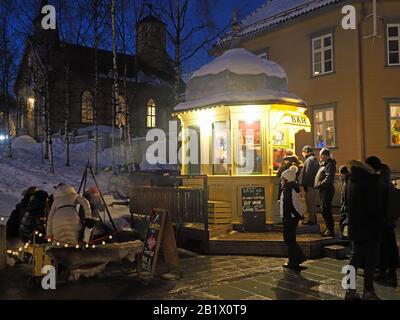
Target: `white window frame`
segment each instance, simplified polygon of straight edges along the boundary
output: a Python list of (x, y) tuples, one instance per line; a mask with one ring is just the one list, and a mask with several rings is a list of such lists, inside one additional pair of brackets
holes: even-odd
[[(387, 24), (386, 30), (387, 36), (387, 62), (389, 66), (399, 66), (400, 64), (400, 24)], [(399, 50), (398, 54), (399, 56), (399, 62), (397, 63), (391, 63), (390, 60), (390, 53), (389, 42), (391, 41), (396, 41), (398, 42)], [(389, 36), (389, 28), (391, 28), (392, 27), (397, 27), (398, 29), (398, 33), (397, 37), (395, 36)]]
[[(333, 73), (334, 69), (334, 40), (333, 33), (328, 33), (321, 36), (315, 37), (312, 38), (312, 73), (314, 77), (315, 77), (326, 74)], [(331, 50), (331, 54), (332, 68), (330, 71), (326, 71), (325, 68), (325, 57), (324, 53), (328, 50)], [(315, 55), (318, 53), (322, 54), (321, 55), (321, 71), (320, 73), (316, 73), (316, 68)], [(332, 38), (331, 39), (331, 45), (329, 46), (325, 46), (324, 43), (324, 39), (328, 37)], [(314, 45), (316, 41), (321, 41), (321, 48), (317, 49), (316, 50)]]
[[(333, 119), (334, 141), (334, 145), (326, 145), (323, 147), (330, 148), (337, 148), (337, 137), (336, 116), (336, 109), (335, 105), (332, 105), (328, 106), (321, 107), (315, 108), (313, 108), (313, 133), (314, 147), (317, 149), (321, 149), (321, 146), (318, 146), (316, 136), (317, 138), (317, 131), (316, 133), (317, 125), (318, 124), (323, 124), (324, 126), (324, 135), (326, 131), (325, 124), (326, 126), (326, 112), (328, 111), (332, 111), (333, 115)], [(323, 120), (317, 123), (316, 118), (316, 113), (319, 112), (323, 112), (324, 118)], [(326, 136), (325, 138), (325, 143), (326, 141)]]

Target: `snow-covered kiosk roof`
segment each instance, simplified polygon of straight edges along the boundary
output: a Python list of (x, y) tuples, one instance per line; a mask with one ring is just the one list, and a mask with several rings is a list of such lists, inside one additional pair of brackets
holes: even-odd
[(280, 65), (272, 61), (261, 58), (242, 48), (235, 48), (227, 51), (210, 63), (204, 66), (194, 73), (187, 84), (185, 98), (185, 102), (178, 104), (175, 108), (176, 112), (191, 110), (204, 107), (228, 104), (260, 104), (277, 103), (294, 104), (298, 106), (306, 106), (305, 102), (297, 96), (288, 92), (288, 84), (286, 72)]

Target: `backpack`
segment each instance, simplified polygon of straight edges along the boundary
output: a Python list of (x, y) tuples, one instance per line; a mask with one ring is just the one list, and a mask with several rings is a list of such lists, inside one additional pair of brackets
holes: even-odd
[(388, 218), (396, 221), (400, 216), (400, 189), (398, 189), (393, 186), (388, 189), (388, 193), (387, 214)]

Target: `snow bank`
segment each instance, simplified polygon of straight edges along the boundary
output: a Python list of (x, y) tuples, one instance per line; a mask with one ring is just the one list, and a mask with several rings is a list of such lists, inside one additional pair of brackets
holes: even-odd
[(16, 138), (12, 140), (12, 148), (15, 149), (32, 149), (32, 147), (39, 144), (35, 139), (29, 136), (25, 135)]
[(246, 50), (242, 48), (238, 48), (234, 49), (230, 49), (210, 63), (204, 66), (194, 73), (191, 79), (204, 76), (211, 74), (215, 75), (228, 70), (233, 73), (241, 75), (252, 75), (265, 74), (270, 77), (287, 78), (285, 70), (278, 64), (272, 61), (260, 58)]

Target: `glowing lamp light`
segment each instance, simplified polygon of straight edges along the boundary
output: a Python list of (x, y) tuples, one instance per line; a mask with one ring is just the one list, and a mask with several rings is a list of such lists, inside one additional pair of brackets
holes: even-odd
[(60, 243), (58, 242), (55, 244), (58, 246), (60, 246)]
[(104, 241), (101, 243), (104, 245), (106, 245), (106, 242)]
[(111, 236), (109, 236), (109, 239), (112, 240), (114, 238)]
[(75, 248), (78, 249), (80, 248), (79, 245), (76, 245)]
[(257, 106), (253, 105), (246, 105), (248, 106), (244, 106), (245, 113), (243, 115), (243, 119), (247, 124), (251, 124), (255, 122), (256, 121), (261, 119), (260, 110), (261, 109)]

